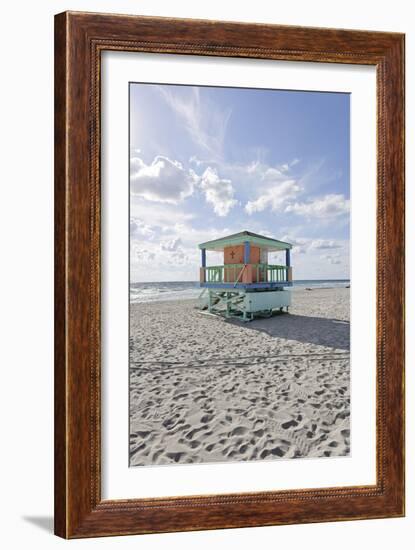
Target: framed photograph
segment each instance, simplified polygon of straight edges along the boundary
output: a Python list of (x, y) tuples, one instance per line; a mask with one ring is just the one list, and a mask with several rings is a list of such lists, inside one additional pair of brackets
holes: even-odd
[(404, 516), (404, 34), (67, 12), (55, 20), (55, 533), (71, 538)]

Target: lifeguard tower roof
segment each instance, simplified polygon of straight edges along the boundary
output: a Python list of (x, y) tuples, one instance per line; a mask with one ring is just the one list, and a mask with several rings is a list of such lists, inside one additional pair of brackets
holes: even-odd
[(291, 244), (275, 239), (254, 233), (247, 231), (243, 231), (228, 236), (203, 243), (198, 245), (199, 249), (222, 251), (227, 247), (242, 244), (249, 241), (251, 244), (259, 246), (260, 248), (269, 252), (283, 250), (288, 250), (292, 248)]

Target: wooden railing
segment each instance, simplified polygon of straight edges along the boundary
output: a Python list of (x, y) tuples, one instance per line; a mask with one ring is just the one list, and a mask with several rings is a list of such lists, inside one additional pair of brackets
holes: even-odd
[[(207, 283), (235, 283), (242, 282), (243, 271), (247, 266), (244, 264), (225, 264), (227, 265), (211, 266), (203, 268), (205, 276), (203, 280)], [(260, 264), (247, 264), (251, 266), (252, 278), (252, 282), (283, 282), (288, 281), (288, 267), (282, 265)]]

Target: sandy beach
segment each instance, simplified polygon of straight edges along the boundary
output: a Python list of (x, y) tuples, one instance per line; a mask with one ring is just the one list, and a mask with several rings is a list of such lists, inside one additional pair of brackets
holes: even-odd
[(137, 466), (288, 458), (345, 456), (350, 453), (349, 332), (349, 289), (344, 288), (293, 290), (293, 304), (289, 313), (245, 323), (202, 313), (195, 309), (196, 301), (190, 300), (131, 304), (130, 313), (130, 466)]

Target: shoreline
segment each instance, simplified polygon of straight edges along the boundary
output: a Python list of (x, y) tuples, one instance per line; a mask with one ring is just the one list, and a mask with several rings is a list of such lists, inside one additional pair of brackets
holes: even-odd
[[(174, 294), (179, 294), (180, 291), (169, 292), (167, 291), (158, 295), (156, 294), (150, 298), (139, 300), (130, 301), (129, 303), (130, 307), (137, 304), (142, 304), (177, 301), (180, 302), (184, 300), (197, 300), (198, 296), (203, 290), (203, 288), (195, 288), (193, 292), (194, 292), (194, 296), (185, 295), (181, 297), (179, 296), (174, 296)], [(283, 289), (296, 293), (302, 291), (307, 291), (307, 292), (319, 290), (333, 290), (345, 288), (346, 289), (350, 289), (350, 281), (348, 285), (342, 286), (329, 286), (321, 287), (317, 286), (313, 287), (309, 287), (301, 285), (294, 285), (291, 287), (286, 287)], [(169, 295), (172, 297), (168, 298), (164, 297), (163, 294)], [(139, 283), (142, 284), (148, 284), (146, 283)]]

